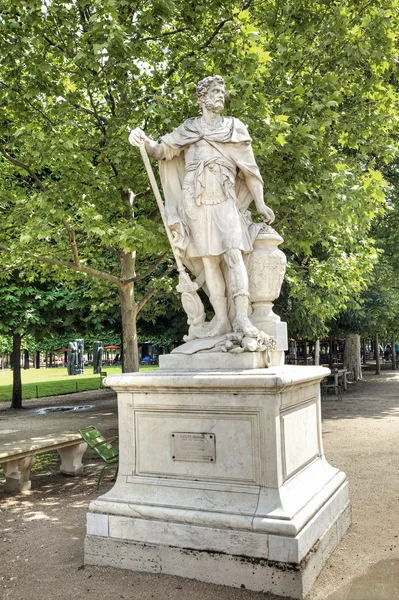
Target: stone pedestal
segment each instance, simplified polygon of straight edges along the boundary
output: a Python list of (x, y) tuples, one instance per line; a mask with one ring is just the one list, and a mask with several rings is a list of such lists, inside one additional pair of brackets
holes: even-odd
[[(265, 352), (244, 352), (239, 354), (206, 352), (199, 352), (195, 354), (185, 354), (173, 353), (159, 356), (159, 365), (162, 370), (169, 370), (177, 374), (183, 371), (187, 372), (192, 371), (198, 372), (203, 371), (219, 371), (224, 372), (232, 370), (237, 370), (242, 371), (256, 369), (264, 369), (266, 359)], [(271, 351), (271, 354), (276, 355), (280, 358), (280, 353)]]
[(210, 582), (300, 598), (305, 596), (350, 523), (350, 510), (346, 475), (326, 462), (323, 452), (320, 419), (320, 381), (329, 371), (321, 367), (240, 368), (236, 365), (228, 370), (211, 370), (199, 364), (199, 370), (174, 372), (167, 370), (144, 374), (128, 374), (106, 378), (105, 384), (118, 391), (119, 408), (120, 462), (118, 477), (113, 489), (93, 502), (89, 508), (85, 555), (86, 564), (107, 565), (135, 570), (178, 575)]

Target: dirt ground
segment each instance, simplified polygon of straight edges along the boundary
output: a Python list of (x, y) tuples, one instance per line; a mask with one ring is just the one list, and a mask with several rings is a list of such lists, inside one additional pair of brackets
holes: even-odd
[[(0, 475), (0, 600), (7, 600), (70, 600), (149, 599), (183, 600), (274, 600), (275, 596), (197, 582), (170, 576), (139, 573), (83, 565), (83, 547), (86, 512), (89, 502), (112, 487), (113, 468), (108, 468), (99, 492), (96, 488), (96, 480), (101, 464), (89, 450), (84, 456), (85, 474), (74, 479), (57, 475), (57, 462), (51, 463), (51, 456), (45, 455), (38, 472), (32, 475), (32, 491), (14, 496), (6, 495), (1, 491), (3, 481)], [(359, 576), (379, 564), (388, 564), (390, 570), (395, 569), (391, 590), (397, 590), (396, 584), (399, 580), (399, 445), (398, 441), (399, 409), (399, 372), (386, 371), (379, 377), (367, 373), (365, 381), (352, 385), (340, 403), (332, 397), (322, 402), (324, 447), (328, 462), (348, 473), (353, 511), (353, 525), (325, 567), (308, 598), (312, 600), (326, 600), (332, 593), (334, 600), (377, 600), (399, 598), (395, 591), (380, 593), (369, 585), (357, 596), (350, 591)], [(117, 415), (116, 394), (108, 390), (24, 402), (25, 408), (17, 413), (0, 404), (0, 445), (8, 441), (63, 431), (77, 431), (78, 427), (88, 424), (97, 425), (107, 435), (115, 435), (117, 431)], [(86, 410), (37, 415), (35, 408), (55, 406), (92, 406)]]

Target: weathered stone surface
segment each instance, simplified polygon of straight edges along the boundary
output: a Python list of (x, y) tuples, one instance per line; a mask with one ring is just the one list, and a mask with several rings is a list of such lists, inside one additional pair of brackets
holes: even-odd
[[(104, 383), (118, 391), (119, 404), (121, 461), (116, 486), (89, 506), (86, 559), (89, 563), (114, 565), (116, 560), (125, 568), (163, 572), (234, 586), (242, 586), (302, 599), (348, 526), (348, 487), (345, 474), (329, 465), (324, 458), (320, 418), (320, 381), (329, 371), (321, 367), (280, 367), (219, 370), (185, 370), (179, 369), (108, 377)], [(212, 436), (212, 445), (203, 449), (198, 446), (201, 436)], [(176, 445), (175, 439), (185, 436), (186, 452)], [(194, 354), (192, 358), (213, 357), (215, 361), (219, 355)], [(174, 359), (187, 360), (187, 355), (170, 355)], [(247, 353), (246, 358), (256, 358), (258, 353)]]

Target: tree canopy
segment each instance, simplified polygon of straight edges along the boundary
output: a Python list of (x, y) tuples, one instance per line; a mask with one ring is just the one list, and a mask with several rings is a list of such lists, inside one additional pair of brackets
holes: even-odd
[[(369, 234), (372, 220), (383, 211), (387, 184), (381, 171), (396, 157), (397, 97), (395, 74), (397, 56), (398, 4), (396, 0), (291, 1), (287, 0), (210, 1), (152, 0), (143, 4), (121, 0), (78, 0), (68, 3), (58, 0), (0, 0), (0, 179), (1, 259), (5, 268), (43, 262), (110, 282), (121, 299), (126, 355), (130, 355), (137, 336), (135, 329), (127, 326), (158, 290), (172, 293), (167, 241), (138, 153), (127, 145), (128, 129), (139, 125), (154, 137), (167, 132), (196, 112), (194, 89), (198, 79), (214, 73), (224, 74), (229, 92), (227, 111), (245, 122), (251, 132), (255, 154), (265, 182), (265, 200), (277, 213), (276, 228), (284, 236), (289, 268), (279, 310), (288, 320), (291, 333), (318, 337), (326, 331), (326, 323), (348, 305), (348, 301), (364, 289), (377, 254)], [(134, 283), (147, 283), (135, 297)], [(128, 366), (137, 367), (137, 356)]]
[(13, 383), (12, 408), (22, 408), (22, 393), (20, 369), (20, 354), (22, 348), (27, 348), (25, 341), (26, 337), (39, 343), (44, 340), (68, 331), (83, 330), (85, 313), (89, 309), (87, 301), (85, 305), (82, 289), (75, 288), (69, 289), (61, 283), (55, 281), (43, 280), (38, 277), (32, 281), (27, 281), (26, 272), (13, 270), (12, 274), (2, 278), (0, 288), (0, 335), (11, 337), (13, 342)]

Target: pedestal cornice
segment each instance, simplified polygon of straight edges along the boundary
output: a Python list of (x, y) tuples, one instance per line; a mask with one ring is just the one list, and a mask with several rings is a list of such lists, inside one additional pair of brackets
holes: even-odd
[(329, 369), (319, 366), (301, 367), (287, 365), (280, 367), (246, 370), (224, 371), (212, 370), (197, 372), (183, 370), (178, 372), (163, 370), (147, 373), (133, 373), (109, 376), (104, 379), (103, 384), (119, 392), (141, 390), (145, 388), (158, 391), (163, 389), (208, 390), (219, 390), (223, 393), (227, 389), (235, 388), (238, 392), (247, 391), (247, 393), (276, 393), (305, 384), (312, 384), (320, 381), (330, 373)]

